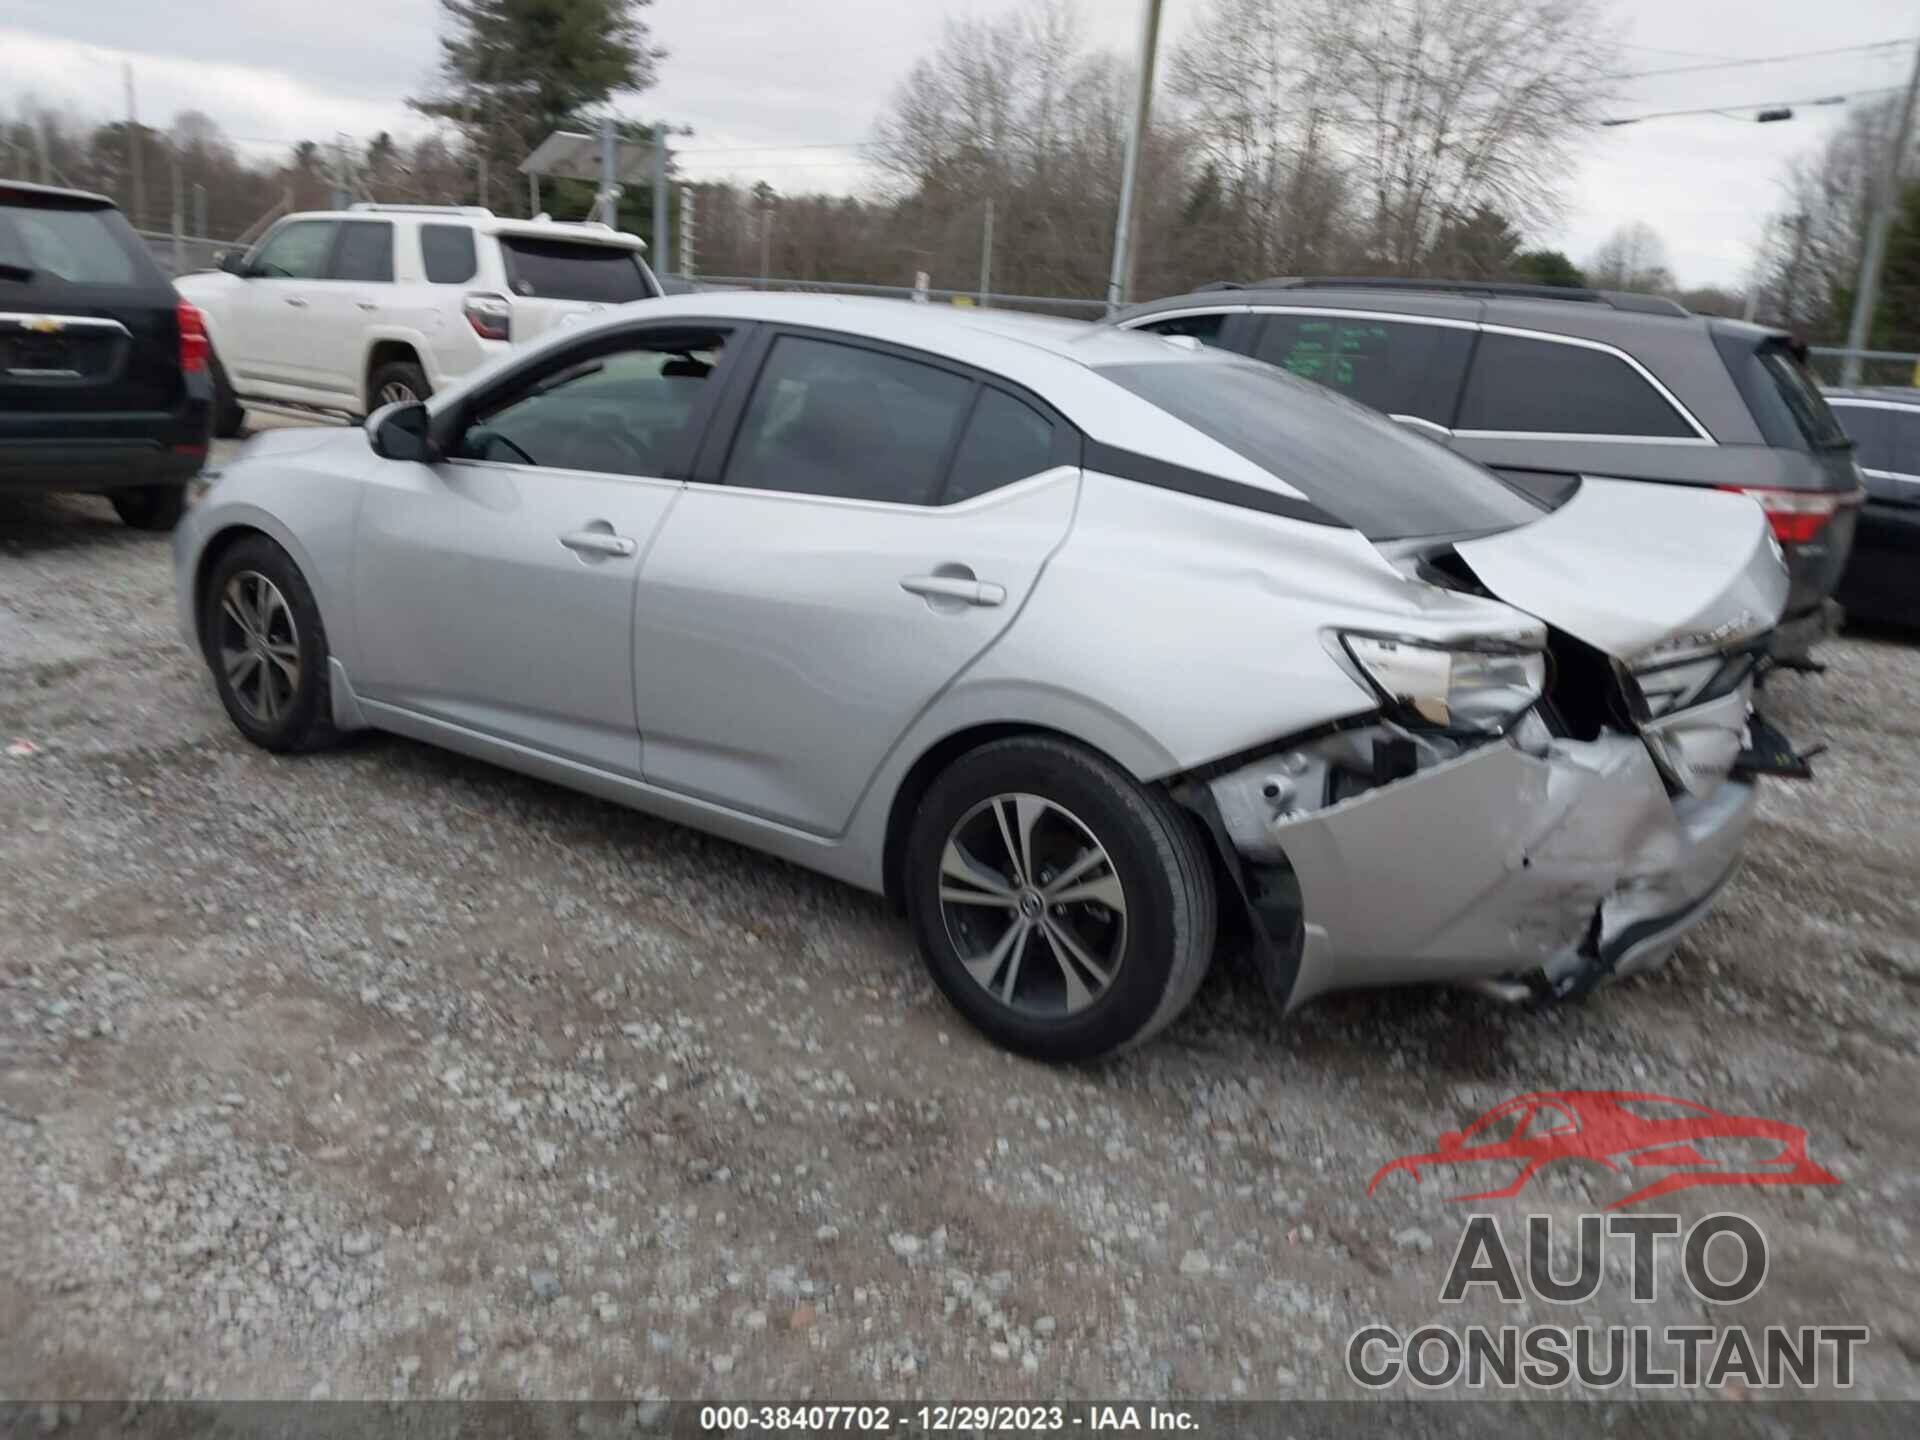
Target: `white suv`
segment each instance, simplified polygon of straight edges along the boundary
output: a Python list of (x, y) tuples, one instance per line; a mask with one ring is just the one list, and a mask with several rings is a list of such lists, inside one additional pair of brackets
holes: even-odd
[(509, 349), (579, 315), (662, 294), (642, 256), (644, 241), (601, 224), (506, 219), (484, 208), (362, 204), (347, 211), (298, 213), (283, 218), (251, 249), (224, 256), (221, 269), (182, 277), (176, 287), (203, 315), (212, 346), (217, 435), (238, 434), (244, 406), (362, 416), (392, 400), (420, 399)]

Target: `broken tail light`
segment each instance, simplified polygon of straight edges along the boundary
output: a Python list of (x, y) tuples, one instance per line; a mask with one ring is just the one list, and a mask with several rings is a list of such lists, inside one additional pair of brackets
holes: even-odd
[(201, 313), (187, 301), (181, 299), (176, 306), (176, 318), (178, 334), (178, 357), (182, 373), (202, 372), (206, 367), (208, 342)]
[(1854, 492), (1806, 491), (1761, 487), (1719, 486), (1722, 491), (1747, 495), (1758, 503), (1765, 513), (1774, 536), (1782, 544), (1811, 542), (1841, 508), (1858, 500)]

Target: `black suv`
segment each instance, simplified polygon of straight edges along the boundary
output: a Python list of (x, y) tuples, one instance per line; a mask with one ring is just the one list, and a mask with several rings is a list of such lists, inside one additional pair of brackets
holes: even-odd
[(1831, 598), (1847, 561), (1863, 491), (1850, 442), (1784, 332), (1696, 315), (1662, 296), (1463, 282), (1286, 278), (1245, 285), (1225, 284), (1127, 309), (1108, 323), (1196, 339), (1258, 358), (1348, 394), (1494, 469), (1551, 505), (1560, 503), (1586, 475), (1748, 492), (1765, 509), (1788, 564), (1792, 586), (1773, 650), (1784, 664), (1804, 664), (1813, 642), (1836, 627), (1840, 610)]
[(106, 197), (0, 179), (0, 491), (31, 489), (105, 493), (125, 522), (145, 529), (170, 530), (182, 510), (186, 485), (206, 462), (212, 388), (206, 370), (207, 343), (198, 312), (181, 300), (125, 218)]

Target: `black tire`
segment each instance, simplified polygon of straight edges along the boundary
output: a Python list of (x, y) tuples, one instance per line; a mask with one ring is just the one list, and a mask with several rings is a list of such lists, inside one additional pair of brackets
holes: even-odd
[[(910, 921), (929, 973), (950, 1001), (990, 1038), (1016, 1053), (1051, 1061), (1085, 1061), (1141, 1042), (1174, 1020), (1195, 994), (1213, 958), (1217, 912), (1213, 875), (1197, 823), (1161, 792), (1141, 785), (1112, 763), (1077, 745), (1041, 736), (996, 741), (963, 755), (937, 777), (917, 808), (908, 839), (903, 886)], [(1120, 884), (1119, 930), (1105, 929), (1111, 947), (1100, 958), (1118, 957), (1090, 1001), (1075, 1011), (1065, 986), (1070, 967), (1060, 947), (1042, 933), (1025, 957), (1039, 967), (1019, 982), (1042, 990), (1034, 1004), (1009, 1003), (968, 970), (943, 902), (942, 860), (950, 837), (993, 814), (994, 797), (1033, 796), (1063, 816), (1033, 824), (1029, 856), (1041, 882), (1042, 826), (1050, 823), (1071, 842), (1055, 855), (1090, 854), (1087, 837), (1109, 857), (1090, 874), (1111, 874)], [(985, 906), (985, 926), (1012, 925), (1019, 914), (1037, 913), (1040, 927), (1077, 908), (1042, 904), (1036, 913)], [(1096, 903), (1077, 907), (1095, 913), (1094, 926), (1115, 925), (1114, 912)], [(966, 940), (975, 907), (957, 906), (950, 910)], [(996, 950), (989, 927), (974, 946), (975, 957)], [(1044, 989), (1058, 979), (1062, 987), (1049, 1013)], [(1082, 989), (1098, 972), (1078, 971)]]
[(245, 422), (245, 412), (237, 398), (217, 353), (209, 350), (209, 365), (214, 395), (212, 421), (213, 433), (216, 438), (228, 439), (238, 437), (242, 432)]
[(184, 511), (186, 490), (185, 485), (160, 485), (129, 488), (113, 492), (109, 498), (120, 519), (132, 528), (160, 532), (171, 531)]
[[(278, 753), (328, 748), (340, 738), (332, 720), (327, 639), (313, 593), (295, 563), (279, 545), (263, 535), (238, 542), (219, 556), (199, 600), (199, 621), (203, 648), (223, 705), (240, 733), (258, 746)], [(251, 649), (244, 631), (225, 605), (236, 580), (241, 611), (258, 614), (254, 599), (262, 594), (254, 582), (262, 577), (271, 585), (285, 611), (285, 624), (278, 609), (269, 606), (267, 637), (284, 653), (297, 654), (293, 677), (259, 653), (236, 677), (226, 661)], [(263, 701), (258, 685), (272, 684), (271, 697)]]
[(424, 401), (432, 395), (432, 389), (421, 366), (411, 361), (391, 361), (378, 366), (370, 376), (368, 402), (369, 413), (393, 401), (381, 397), (390, 387), (404, 388), (415, 400)]

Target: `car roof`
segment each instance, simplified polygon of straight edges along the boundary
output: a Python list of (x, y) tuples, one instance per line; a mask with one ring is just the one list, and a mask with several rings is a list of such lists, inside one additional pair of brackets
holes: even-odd
[(1106, 323), (1135, 324), (1158, 315), (1202, 312), (1312, 310), (1361, 313), (1483, 325), (1605, 345), (1627, 354), (1653, 374), (1721, 444), (1765, 443), (1750, 407), (1715, 350), (1717, 338), (1748, 346), (1788, 337), (1777, 329), (1674, 309), (1656, 311), (1582, 297), (1604, 293), (1568, 291), (1569, 298), (1543, 298), (1544, 288), (1464, 285), (1458, 282), (1384, 282), (1343, 280), (1263, 282), (1244, 287), (1204, 289), (1133, 306)]
[(281, 223), (296, 221), (390, 221), (408, 219), (428, 224), (462, 226), (490, 235), (517, 235), (535, 238), (567, 239), (642, 252), (647, 248), (644, 239), (630, 232), (619, 231), (599, 222), (560, 222), (545, 218), (518, 218), (499, 216), (482, 207), (359, 204), (349, 208), (294, 212), (282, 217)]
[(0, 198), (12, 195), (20, 196), (30, 201), (36, 198), (54, 199), (70, 203), (76, 202), (102, 208), (118, 208), (110, 198), (96, 193), (75, 189), (42, 185), (0, 177)]
[(1228, 447), (1136, 396), (1099, 372), (1101, 367), (1132, 363), (1238, 367), (1258, 363), (1199, 345), (1072, 320), (998, 310), (841, 295), (712, 290), (632, 302), (551, 332), (497, 365), (515, 364), (525, 354), (633, 323), (676, 319), (751, 322), (809, 327), (913, 349), (973, 367), (1033, 391), (1093, 439), (1168, 463), (1199, 469), (1297, 499), (1300, 491)]

